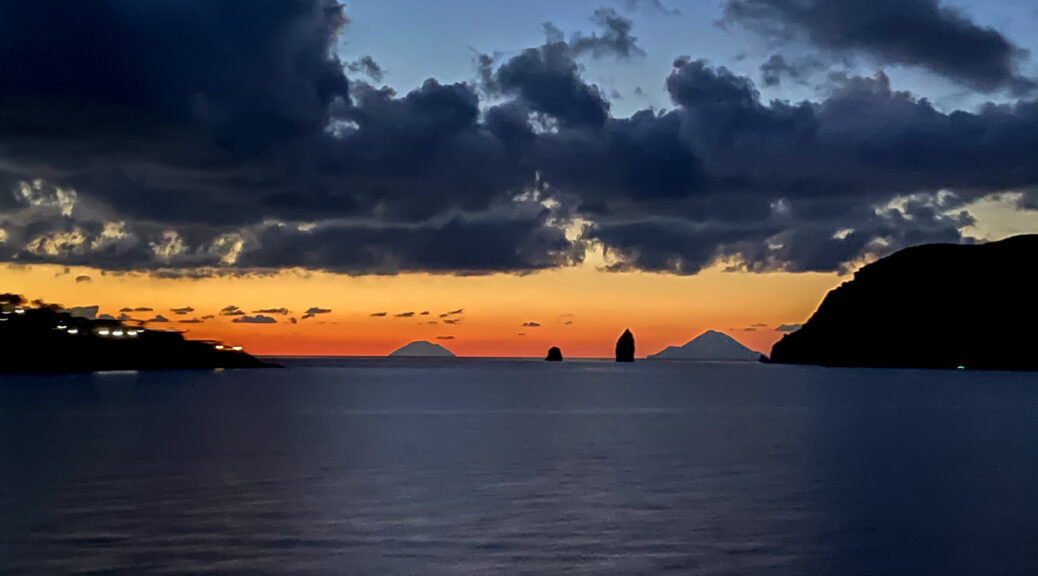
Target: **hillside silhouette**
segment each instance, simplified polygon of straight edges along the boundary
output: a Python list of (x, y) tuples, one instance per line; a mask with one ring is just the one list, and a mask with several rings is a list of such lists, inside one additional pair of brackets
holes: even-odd
[(775, 344), (771, 356), (771, 362), (834, 366), (1037, 370), (1038, 366), (1034, 333), (1037, 313), (1032, 269), (1038, 252), (1038, 235), (1028, 235), (980, 245), (924, 245), (906, 249), (859, 269), (852, 280), (831, 291), (807, 323)]
[(181, 333), (151, 330), (127, 325), (115, 320), (99, 320), (77, 317), (56, 306), (37, 301), (30, 305), (20, 295), (0, 294), (0, 349), (4, 350), (0, 364), (0, 372), (87, 372), (125, 370), (163, 370), (267, 367), (271, 366), (234, 347), (225, 346), (218, 342), (185, 340)]

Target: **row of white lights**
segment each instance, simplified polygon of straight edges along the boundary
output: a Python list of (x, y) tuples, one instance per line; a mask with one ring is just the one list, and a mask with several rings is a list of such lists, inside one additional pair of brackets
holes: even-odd
[[(132, 338), (137, 337), (140, 331), (136, 330), (127, 330), (117, 329), (113, 330), (107, 329), (100, 329), (96, 331), (99, 336), (120, 338), (125, 336)], [(223, 350), (242, 351), (244, 347), (238, 346), (229, 347), (222, 345), (214, 345), (215, 350)], [(59, 325), (55, 328), (59, 330), (64, 330), (71, 335), (77, 335), (80, 331), (75, 328), (69, 328), (63, 325)], [(24, 314), (26, 310), (18, 308), (13, 311), (17, 314)], [(3, 311), (3, 314), (10, 314), (10, 311)]]
[(136, 330), (127, 330), (117, 329), (113, 330), (105, 329), (101, 329), (97, 331), (97, 335), (104, 336), (111, 336), (117, 338), (123, 337), (124, 336), (134, 338), (140, 333)]

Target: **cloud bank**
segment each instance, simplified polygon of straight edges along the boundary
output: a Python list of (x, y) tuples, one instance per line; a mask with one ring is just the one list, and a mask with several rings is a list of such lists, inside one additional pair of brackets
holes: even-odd
[[(823, 99), (799, 102), (763, 101), (752, 80), (701, 59), (678, 57), (665, 82), (672, 106), (615, 118), (604, 92), (584, 77), (582, 58), (636, 58), (642, 51), (629, 20), (608, 9), (594, 14), (597, 31), (569, 36), (549, 26), (547, 41), (504, 60), (483, 56), (474, 82), (448, 84), (432, 79), (404, 95), (368, 84), (363, 78), (377, 79), (375, 63), (342, 63), (333, 52), (346, 21), (342, 6), (331, 0), (295, 0), (251, 5), (247, 11), (229, 0), (182, 4), (115, 0), (98, 5), (58, 0), (44, 3), (17, 2), (1, 5), (0, 108), (0, 261), (147, 271), (167, 278), (297, 268), (352, 274), (527, 272), (579, 264), (591, 246), (602, 246), (611, 269), (693, 274), (718, 262), (736, 271), (832, 271), (924, 241), (959, 242), (972, 218), (963, 208), (975, 199), (1006, 190), (1038, 190), (1038, 104), (1033, 99), (951, 113), (891, 86), (885, 74), (841, 79)], [(1026, 92), (1032, 83), (1017, 73), (1021, 52), (1009, 39), (932, 0), (853, 2), (728, 0), (727, 19), (832, 50), (864, 54), (887, 63), (920, 66), (980, 91)], [(867, 24), (849, 35), (853, 22)], [(776, 75), (790, 72), (775, 62)], [(237, 307), (224, 315), (245, 316)]]

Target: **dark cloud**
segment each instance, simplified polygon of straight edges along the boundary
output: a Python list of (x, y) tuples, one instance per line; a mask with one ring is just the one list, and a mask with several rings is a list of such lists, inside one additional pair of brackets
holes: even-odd
[(751, 325), (751, 327), (758, 328), (764, 328), (768, 327), (768, 324), (764, 323), (755, 323)]
[(453, 336), (437, 336), (436, 339), (439, 340), (453, 340), (456, 338)]
[[(51, 206), (74, 217), (6, 231), (30, 260), (76, 262), (107, 269), (145, 269), (181, 278), (181, 270), (299, 266), (353, 273), (526, 271), (566, 264), (569, 245), (538, 202), (522, 207), (511, 201), (533, 181), (534, 169), (517, 164), (506, 111), (491, 111), (481, 123), (478, 97), (470, 85), (432, 82), (404, 96), (358, 83), (352, 91), (342, 64), (330, 55), (346, 17), (332, 0), (294, 0), (242, 10), (236, 1), (216, 0), (187, 7), (116, 1), (92, 11), (72, 1), (59, 0), (44, 7), (3, 7), (0, 16), (7, 26), (4, 55), (7, 74), (0, 85), (0, 146), (17, 150), (0, 169), (0, 186), (16, 189), (26, 182), (29, 197), (15, 200), (15, 206)], [(113, 220), (92, 219), (102, 213), (116, 216)], [(453, 247), (486, 247), (471, 253)], [(7, 245), (0, 258), (13, 259)]]
[(783, 78), (787, 78), (799, 84), (805, 84), (809, 76), (826, 68), (822, 62), (812, 57), (804, 57), (795, 59), (791, 61), (781, 54), (773, 54), (767, 61), (760, 66), (761, 78), (764, 85), (769, 86), (776, 86), (781, 84)]
[(493, 74), (491, 87), (501, 94), (516, 97), (514, 106), (498, 108), (496, 121), (503, 123), (507, 121), (515, 128), (527, 133), (530, 129), (522, 117), (506, 117), (506, 114), (518, 115), (524, 108), (543, 115), (560, 124), (568, 126), (600, 126), (604, 124), (609, 114), (610, 105), (597, 86), (587, 84), (581, 79), (579, 67), (570, 46), (563, 42), (551, 42), (538, 48), (527, 49), (503, 64)]
[(194, 307), (188, 306), (184, 307), (178, 308), (171, 308), (169, 311), (176, 315), (186, 315), (195, 311)]
[(96, 319), (100, 307), (96, 305), (90, 306), (83, 306), (67, 308), (63, 309), (63, 311), (75, 317), (81, 318), (92, 319)]
[(804, 325), (800, 324), (782, 324), (775, 328), (775, 331), (783, 333), (789, 333), (794, 332), (800, 329)]
[(386, 317), (388, 313), (386, 312), (378, 312), (370, 314), (370, 317)]
[(215, 318), (215, 316), (213, 315), (203, 315), (201, 319), (204, 320), (210, 320)]
[(415, 312), (412, 312), (408, 311), (410, 312), (406, 312), (395, 314), (394, 317), (397, 318), (411, 318), (415, 316)]
[(247, 315), (235, 318), (231, 321), (234, 323), (251, 324), (273, 324), (278, 323), (276, 319), (272, 317), (261, 315), (252, 316)]
[(316, 317), (318, 315), (329, 314), (333, 311), (330, 309), (325, 309), (317, 307), (311, 307), (303, 314), (302, 319), (304, 320)]
[(291, 312), (287, 308), (281, 307), (283, 308), (272, 308), (256, 310), (253, 311), (253, 314), (268, 314), (286, 316)]
[(168, 323), (169, 319), (161, 315), (157, 315), (145, 321), (147, 323)]
[(75, 277), (75, 282), (78, 283), (91, 282), (92, 280), (91, 276), (85, 275), (80, 275)]
[(190, 318), (192, 319), (179, 320), (178, 323), (181, 324), (200, 324), (204, 323), (204, 320), (201, 320), (197, 318)]
[(525, 327), (540, 327), (541, 325), (540, 323), (532, 321), (528, 321), (530, 322), (525, 322), (520, 326)]
[(514, 103), (496, 108), (493, 121), (520, 137), (529, 133), (530, 128), (521, 116), (526, 111), (544, 115), (548, 127), (555, 123), (569, 126), (601, 126), (609, 116), (609, 104), (597, 86), (583, 82), (577, 58), (586, 54), (596, 58), (611, 56), (622, 58), (644, 55), (644, 51), (637, 45), (637, 39), (631, 35), (632, 22), (617, 14), (614, 10), (604, 8), (596, 11), (593, 19), (602, 31), (588, 36), (576, 33), (569, 42), (564, 41), (562, 32), (549, 23), (545, 25), (548, 40), (540, 47), (526, 49), (493, 70), (493, 57), (481, 55), (478, 60), (483, 87), (489, 93), (516, 97)]
[(357, 72), (365, 75), (377, 82), (382, 82), (384, 76), (384, 72), (380, 65), (370, 56), (366, 55), (355, 61), (351, 62), (347, 65), (347, 69), (352, 72)]
[(464, 309), (455, 309), (457, 310), (453, 310), (446, 313), (448, 315), (460, 315), (464, 313)]
[(637, 45), (637, 38), (631, 34), (633, 27), (632, 21), (618, 14), (615, 10), (608, 8), (601, 8), (596, 10), (592, 19), (600, 28), (601, 32), (589, 35), (575, 34), (568, 44), (574, 55), (588, 54), (595, 58), (599, 58), (607, 56), (615, 56), (619, 58), (629, 58), (633, 56), (644, 56), (645, 52)]
[(443, 320), (443, 324), (454, 325), (461, 323), (461, 319), (454, 319), (448, 318)]
[[(430, 81), (404, 95), (344, 77), (344, 65), (332, 55), (346, 17), (331, 0), (292, 0), (241, 7), (229, 0), (182, 5), (115, 0), (95, 9), (68, 0), (0, 5), (3, 76), (0, 86), (0, 231), (0, 261), (94, 266), (109, 274), (142, 271), (166, 278), (270, 274), (287, 266), (351, 274), (529, 272), (580, 263), (588, 246), (601, 245), (613, 271), (645, 270), (689, 275), (718, 262), (734, 270), (835, 271), (918, 242), (962, 242), (961, 229), (972, 222), (964, 207), (977, 198), (1009, 190), (1038, 191), (1038, 104), (1032, 100), (949, 112), (890, 86), (889, 79), (834, 77), (829, 94), (813, 102), (763, 102), (752, 80), (700, 60), (679, 58), (665, 83), (673, 106), (615, 119), (600, 89), (586, 80), (579, 60), (603, 50), (617, 57), (637, 53), (629, 22), (601, 11), (596, 33), (565, 36), (551, 26), (546, 43), (506, 57), (479, 57), (481, 86)], [(801, 22), (786, 15), (791, 0), (766, 8), (758, 1), (729, 2), (731, 17), (747, 22)], [(940, 34), (924, 26), (919, 37), (944, 39), (951, 12), (932, 3), (910, 1), (905, 22), (919, 22), (919, 6), (934, 5)], [(913, 40), (891, 44), (893, 57), (916, 53)], [(989, 86), (1010, 86), (996, 65)], [(852, 9), (865, 12), (890, 5), (884, 0)], [(804, 12), (824, 11), (816, 0), (806, 0)], [(960, 77), (984, 83), (984, 72)], [(1000, 62), (980, 49), (977, 60)], [(800, 35), (807, 24), (788, 25)]]
[(941, 113), (926, 101), (892, 90), (886, 77), (848, 79), (827, 99), (818, 103), (762, 103), (752, 81), (701, 61), (679, 59), (666, 85), (677, 108), (667, 113), (640, 112), (626, 120), (613, 120), (594, 143), (560, 135), (550, 135), (552, 158), (580, 158), (579, 162), (545, 165), (544, 178), (582, 198), (581, 210), (591, 222), (587, 234), (603, 243), (608, 254), (617, 260), (612, 270), (638, 269), (691, 274), (719, 260), (733, 262), (733, 268), (752, 270), (839, 270), (847, 263), (922, 242), (958, 242), (961, 228), (973, 221), (962, 209), (969, 200), (1005, 188), (1016, 188), (1038, 179), (1038, 166), (1020, 151), (1038, 141), (1038, 106), (1033, 102), (987, 107), (977, 113)]
[(427, 316), (431, 313), (428, 311), (423, 311), (418, 315), (425, 316)]
[(229, 305), (220, 310), (220, 316), (244, 316), (245, 312), (238, 307), (239, 306)]
[(149, 307), (137, 307), (132, 310), (135, 312), (154, 312), (153, 308)]
[(919, 66), (979, 90), (1009, 89), (1016, 92), (1033, 90), (1035, 82), (1019, 75), (1018, 63), (1027, 53), (997, 30), (980, 25), (958, 10), (935, 0), (876, 0), (865, 2), (857, 0), (727, 0), (724, 19), (740, 23), (779, 39), (801, 39), (825, 50), (864, 54), (882, 63)]
[(298, 319), (294, 317), (292, 317), (288, 319), (291, 324), (296, 324), (298, 323)]

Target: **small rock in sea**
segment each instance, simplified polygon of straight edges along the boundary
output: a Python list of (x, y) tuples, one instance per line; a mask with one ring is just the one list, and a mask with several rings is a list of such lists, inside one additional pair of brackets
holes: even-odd
[(556, 347), (551, 347), (547, 354), (546, 361), (552, 361), (559, 362), (563, 361), (563, 356), (560, 348)]

